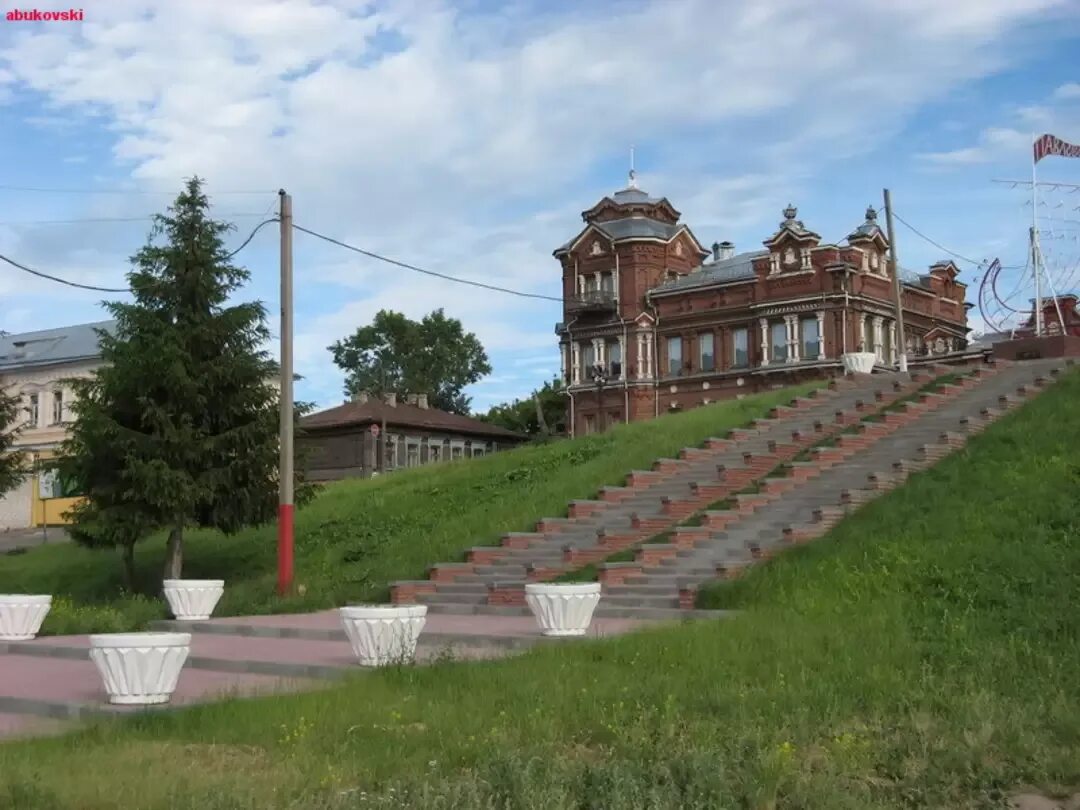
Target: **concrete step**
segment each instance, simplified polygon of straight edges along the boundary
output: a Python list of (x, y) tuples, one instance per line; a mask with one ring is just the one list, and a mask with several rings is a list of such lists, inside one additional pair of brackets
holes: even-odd
[(433, 594), (427, 593), (422, 593), (416, 596), (418, 603), (430, 605), (439, 604), (478, 604), (486, 601), (487, 595), (486, 591), (471, 593), (444, 593), (440, 591)]
[(630, 584), (605, 587), (604, 591), (605, 595), (616, 596), (625, 596), (664, 597), (677, 596), (677, 585), (674, 580), (669, 583), (659, 583), (649, 580), (648, 584)]
[(603, 596), (602, 602), (608, 607), (678, 608), (679, 604), (677, 595), (649, 595), (645, 596), (616, 594)]

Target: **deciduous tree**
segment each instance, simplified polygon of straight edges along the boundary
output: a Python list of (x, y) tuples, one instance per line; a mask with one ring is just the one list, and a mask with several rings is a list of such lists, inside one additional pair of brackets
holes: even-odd
[(533, 392), (529, 398), (494, 406), (480, 419), (504, 428), (536, 438), (546, 438), (553, 435), (564, 435), (566, 430), (566, 406), (565, 385), (557, 377)]
[(466, 387), (492, 371), (486, 353), (476, 335), (465, 331), (459, 320), (446, 317), (442, 309), (438, 309), (416, 322), (397, 312), (381, 309), (370, 325), (359, 328), (354, 334), (329, 346), (335, 362), (346, 374), (345, 392), (350, 395), (364, 390), (375, 395), (391, 392), (402, 396), (412, 393), (427, 393), (433, 407), (460, 414), (468, 414), (470, 399), (462, 393)]

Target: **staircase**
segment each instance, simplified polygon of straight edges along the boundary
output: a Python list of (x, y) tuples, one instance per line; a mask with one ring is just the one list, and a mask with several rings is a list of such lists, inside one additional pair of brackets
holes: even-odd
[[(605, 593), (598, 615), (658, 618), (679, 615), (691, 605), (696, 584), (730, 574), (814, 529), (829, 525), (839, 490), (865, 483), (866, 469), (890, 471), (894, 454), (876, 443), (886, 436), (909, 435), (918, 424), (920, 441), (936, 440), (943, 430), (960, 427), (947, 406), (978, 415), (978, 406), (970, 398), (980, 392), (994, 405), (999, 390), (1015, 390), (1018, 380), (1033, 378), (1033, 365), (1014, 368), (991, 366), (978, 369), (960, 385), (950, 386), (887, 414), (881, 411), (945, 374), (956, 373), (953, 367), (933, 367), (911, 374), (879, 374), (835, 381), (812, 397), (801, 398), (727, 437), (706, 440), (704, 447), (683, 449), (677, 459), (659, 459), (651, 470), (630, 472), (623, 487), (604, 487), (594, 499), (570, 502), (566, 516), (541, 519), (533, 532), (507, 533), (497, 545), (469, 549), (465, 561), (431, 566), (428, 580), (395, 582), (390, 590), (394, 603), (426, 603), (433, 613), (525, 614), (524, 583), (546, 581), (629, 548), (637, 548), (636, 562), (599, 566)], [(687, 518), (726, 498), (735, 498), (733, 509), (704, 513), (700, 526), (677, 526)], [(669, 543), (645, 543), (667, 531)], [(813, 448), (810, 461), (792, 461)], [(861, 420), (874, 413), (881, 420), (872, 424)], [(768, 476), (784, 463), (783, 476)], [(813, 447), (831, 439), (835, 447)], [(758, 492), (737, 495), (749, 487)], [(850, 470), (837, 484), (837, 474)], [(824, 508), (816, 524), (814, 512)]]
[(1062, 362), (1050, 360), (1012, 365), (968, 380), (906, 409), (905, 413), (868, 426), (858, 436), (843, 437), (836, 448), (820, 451), (813, 463), (818, 473), (805, 481), (790, 485), (782, 495), (718, 514), (706, 513), (701, 528), (676, 532), (670, 543), (641, 546), (635, 562), (602, 566), (599, 575), (605, 593), (596, 615), (641, 615), (651, 612), (693, 608), (697, 588), (705, 582), (739, 575), (742, 571), (794, 544), (806, 542), (824, 534), (852, 510), (903, 483), (907, 476), (936, 463), (1009, 409), (1016, 407), (1058, 373)]

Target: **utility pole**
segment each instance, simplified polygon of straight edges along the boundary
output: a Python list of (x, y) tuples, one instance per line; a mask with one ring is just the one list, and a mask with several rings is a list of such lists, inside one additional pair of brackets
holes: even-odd
[(1031, 250), (1035, 292), (1034, 313), (1034, 321), (1035, 337), (1041, 337), (1043, 330), (1043, 316), (1040, 261), (1040, 254), (1038, 240), (1038, 212), (1036, 160), (1035, 161), (1034, 144), (1036, 139), (1033, 133), (1032, 138), (1033, 144), (1032, 159), (1032, 225), (1030, 233)]
[(889, 248), (890, 269), (892, 277), (895, 307), (896, 334), (898, 366), (900, 372), (907, 372), (906, 338), (904, 327), (902, 297), (902, 286), (900, 281), (890, 192), (887, 188), (883, 190)]
[(282, 189), (279, 193), (280, 203), (280, 266), (281, 278), (280, 307), (280, 410), (278, 552), (278, 593), (284, 595), (291, 589), (293, 578), (294, 546), (294, 520), (293, 383), (293, 265), (292, 242), (292, 197)]

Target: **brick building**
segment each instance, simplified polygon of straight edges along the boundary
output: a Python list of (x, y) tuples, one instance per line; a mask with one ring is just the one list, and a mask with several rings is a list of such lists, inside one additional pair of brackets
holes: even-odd
[[(872, 207), (841, 245), (825, 243), (797, 217), (797, 210), (789, 205), (776, 232), (764, 240), (762, 249), (738, 253), (730, 242), (715, 243), (707, 251), (666, 198), (653, 198), (635, 186), (632, 175), (630, 186), (604, 199), (582, 214), (585, 229), (553, 253), (562, 266), (564, 316), (556, 327), (568, 389), (568, 424), (573, 434), (590, 433), (617, 422), (637, 420), (835, 372), (841, 368), (840, 354), (860, 349), (875, 352), (882, 367), (896, 362), (895, 308), (887, 258), (888, 242)], [(952, 261), (941, 261), (901, 286), (908, 355), (944, 355), (964, 349), (968, 334), (965, 288)]]

